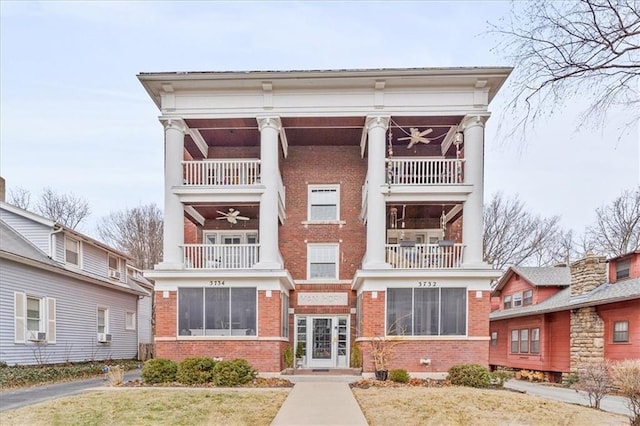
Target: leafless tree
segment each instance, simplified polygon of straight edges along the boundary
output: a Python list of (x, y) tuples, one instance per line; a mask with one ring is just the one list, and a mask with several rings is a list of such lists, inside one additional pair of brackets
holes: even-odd
[(514, 130), (524, 130), (540, 116), (553, 114), (554, 110), (577, 97), (589, 99), (590, 103), (582, 118), (596, 125), (603, 125), (612, 106), (624, 106), (627, 111), (633, 111), (630, 124), (640, 116), (640, 95), (637, 89), (640, 76), (640, 17), (638, 0), (588, 0), (566, 1), (541, 0), (525, 2), (513, 2), (509, 18), (491, 26), (493, 31), (501, 35), (502, 41), (495, 49), (506, 53), (516, 66), (509, 80), (515, 94), (507, 109), (520, 118)]
[(134, 258), (137, 267), (144, 269), (149, 269), (162, 260), (163, 234), (163, 220), (162, 213), (156, 204), (154, 203), (112, 213), (100, 220), (97, 227), (99, 236), (107, 243), (128, 254)]
[(9, 190), (9, 196), (8, 203), (18, 207), (25, 210), (29, 210), (31, 205), (31, 193), (26, 189), (21, 187), (17, 187)]
[(533, 264), (537, 266), (546, 266), (554, 263), (557, 256), (552, 250), (559, 235), (559, 216), (544, 218), (533, 215), (525, 205), (516, 197), (506, 198), (500, 193), (496, 193), (484, 208), (484, 259), (498, 270), (510, 265)]
[(587, 229), (587, 236), (595, 252), (611, 257), (622, 255), (640, 249), (640, 185), (633, 190), (626, 190), (610, 204), (596, 209), (596, 222)]
[(37, 213), (69, 228), (74, 229), (78, 227), (84, 219), (90, 215), (90, 208), (88, 202), (84, 199), (71, 194), (63, 194), (57, 193), (50, 188), (45, 188), (35, 206), (35, 209)]

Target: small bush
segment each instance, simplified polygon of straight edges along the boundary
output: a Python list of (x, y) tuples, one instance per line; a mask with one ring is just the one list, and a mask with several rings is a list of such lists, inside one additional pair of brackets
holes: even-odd
[(255, 371), (245, 359), (235, 359), (230, 361), (222, 361), (217, 363), (214, 368), (214, 376), (213, 381), (216, 386), (227, 387), (232, 387), (247, 383), (253, 380), (257, 375), (257, 371)]
[(210, 358), (202, 357), (194, 357), (192, 358), (187, 358), (178, 364), (176, 376), (176, 380), (183, 384), (203, 384), (212, 382), (213, 378), (213, 370), (217, 362)]
[(490, 384), (490, 378), (488, 369), (478, 364), (460, 364), (452, 366), (449, 370), (447, 379), (451, 382), (452, 385), (480, 388), (487, 388)]
[(513, 378), (513, 373), (509, 371), (503, 370), (498, 370), (490, 373), (490, 383), (497, 387), (503, 387), (505, 382)]
[[(563, 385), (566, 387), (571, 387), (576, 384), (579, 380), (579, 376), (575, 373), (569, 373), (563, 381)], [(520, 377), (515, 377), (518, 378)]]
[(361, 368), (362, 366), (362, 354), (359, 346), (355, 344), (352, 347), (351, 351), (350, 362), (352, 368)]
[(615, 363), (612, 367), (612, 375), (613, 383), (619, 390), (622, 395), (627, 398), (627, 405), (631, 413), (629, 417), (631, 426), (640, 426), (640, 359), (630, 359)]
[(142, 377), (145, 383), (152, 384), (163, 383), (167, 383), (176, 381), (176, 376), (178, 367), (177, 363), (171, 360), (159, 358), (146, 361), (141, 372)]
[(407, 371), (403, 369), (394, 369), (389, 371), (389, 380), (399, 383), (408, 383), (410, 378), (410, 377)]
[(291, 346), (287, 345), (283, 354), (283, 358), (284, 362), (286, 368), (292, 368), (294, 363), (293, 354), (293, 350)]

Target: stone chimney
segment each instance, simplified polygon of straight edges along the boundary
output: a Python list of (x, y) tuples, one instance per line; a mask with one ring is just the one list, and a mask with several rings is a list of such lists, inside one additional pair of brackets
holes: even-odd
[(607, 264), (605, 256), (596, 256), (589, 252), (586, 257), (573, 263), (570, 265), (571, 281), (570, 287), (571, 289), (571, 296), (576, 296), (587, 293), (607, 281)]

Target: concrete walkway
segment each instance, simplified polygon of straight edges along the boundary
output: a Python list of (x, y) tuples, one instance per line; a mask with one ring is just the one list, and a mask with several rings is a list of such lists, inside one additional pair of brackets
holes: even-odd
[[(512, 379), (505, 383), (505, 388), (516, 390), (532, 395), (563, 402), (589, 406), (588, 396), (585, 392), (543, 383), (534, 383)], [(601, 400), (601, 410), (630, 417), (631, 411), (627, 405), (627, 399), (619, 396), (607, 395)]]
[(352, 375), (350, 379), (342, 380), (329, 377), (322, 377), (295, 379), (296, 383), (274, 420), (271, 426), (294, 425), (364, 425), (368, 424), (347, 382), (355, 380)]

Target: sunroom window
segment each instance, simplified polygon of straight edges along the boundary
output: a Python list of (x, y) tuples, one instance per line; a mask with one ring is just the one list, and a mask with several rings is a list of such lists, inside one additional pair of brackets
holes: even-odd
[(388, 335), (427, 336), (450, 335), (466, 335), (466, 288), (400, 288), (387, 290), (387, 331)]

